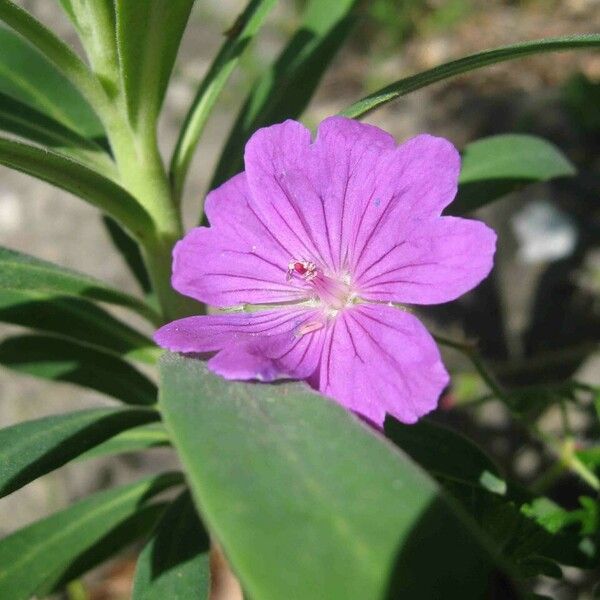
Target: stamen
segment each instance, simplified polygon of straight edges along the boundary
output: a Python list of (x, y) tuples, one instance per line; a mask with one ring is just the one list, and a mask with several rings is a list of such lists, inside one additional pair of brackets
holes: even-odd
[(317, 331), (325, 325), (321, 322), (317, 321), (312, 322), (308, 322), (297, 328), (295, 335), (298, 337), (302, 337), (302, 336), (312, 332)]

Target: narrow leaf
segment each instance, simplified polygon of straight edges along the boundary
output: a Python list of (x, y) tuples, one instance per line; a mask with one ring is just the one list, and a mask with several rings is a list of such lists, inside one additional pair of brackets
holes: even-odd
[[(0, 0), (0, 20), (21, 37), (52, 67), (45, 73), (39, 71), (30, 77), (25, 76), (24, 80), (36, 79), (40, 81), (53, 70), (66, 78), (85, 100), (95, 111), (106, 108), (106, 95), (101, 85), (78, 55), (64, 42), (51, 31), (29, 13), (10, 0)], [(31, 62), (27, 61), (21, 63), (25, 73), (37, 63), (35, 58)], [(59, 95), (57, 100), (60, 104), (60, 93), (62, 89), (59, 84), (55, 93)], [(49, 86), (34, 85), (35, 90), (41, 87), (46, 93)], [(71, 126), (73, 118), (65, 125)], [(83, 132), (75, 126), (76, 131)]]
[(209, 583), (209, 539), (199, 519), (189, 492), (187, 491), (174, 501), (164, 515), (153, 536), (140, 555), (137, 563), (132, 600), (162, 600), (168, 598), (176, 598), (180, 600), (201, 600), (208, 599)]
[(169, 445), (170, 441), (167, 433), (162, 424), (152, 423), (147, 425), (143, 425), (129, 429), (120, 433), (80, 455), (77, 460), (85, 460), (98, 458), (116, 454), (122, 454), (136, 452), (152, 448)]
[(118, 51), (116, 39), (116, 20), (115, 9), (113, 0), (95, 0), (91, 2), (84, 0), (60, 0), (62, 7), (76, 28), (92, 69), (109, 95), (113, 96), (118, 93), (119, 73), (119, 66)]
[(163, 100), (182, 36), (193, 4), (193, 0), (147, 0), (143, 2), (132, 2), (128, 0), (115, 0), (117, 36), (122, 82), (125, 93), (131, 123), (137, 129), (141, 126), (150, 129), (154, 128)]
[[(36, 594), (40, 597), (45, 597), (52, 593), (62, 592), (68, 584), (79, 578), (95, 567), (110, 559), (114, 559), (120, 552), (133, 544), (147, 539), (161, 518), (168, 506), (168, 502), (157, 502), (150, 504), (144, 505), (137, 509), (135, 513), (121, 522), (96, 543), (76, 558), (62, 573), (59, 579), (49, 581), (37, 589)], [(137, 550), (136, 546), (130, 550)]]
[(266, 17), (275, 4), (275, 0), (251, 0), (244, 11), (238, 18), (231, 29), (226, 34), (226, 39), (198, 90), (186, 117), (171, 162), (170, 176), (175, 195), (178, 199), (181, 195), (185, 179), (192, 157), (210, 113), (229, 77), (238, 63), (240, 57), (262, 25)]
[(156, 401), (156, 387), (148, 378), (126, 362), (114, 356), (69, 340), (40, 335), (21, 335), (7, 338), (0, 343), (0, 364), (16, 371), (44, 379), (67, 382), (99, 391), (129, 404), (140, 405), (153, 405)]
[(127, 234), (115, 220), (106, 216), (102, 216), (103, 223), (114, 246), (119, 252), (145, 294), (150, 294), (152, 290), (150, 279), (138, 244), (133, 238)]
[(166, 474), (143, 479), (138, 482), (95, 494), (63, 510), (18, 531), (0, 541), (0, 598), (10, 598), (14, 600), (27, 600), (41, 589), (49, 590), (58, 582), (76, 559), (108, 536), (126, 520), (134, 516), (146, 502), (158, 493), (181, 482), (179, 474)]
[(397, 81), (367, 96), (343, 110), (340, 114), (354, 118), (359, 118), (378, 107), (406, 94), (439, 81), (493, 64), (544, 52), (563, 51), (574, 49), (589, 49), (600, 46), (600, 34), (584, 34), (531, 41), (484, 51), (446, 63), (412, 76)]
[(0, 138), (0, 164), (34, 176), (85, 200), (119, 221), (136, 237), (140, 237), (152, 227), (152, 222), (148, 214), (132, 195), (116, 183), (84, 165), (53, 152), (4, 138)]
[(127, 358), (140, 360), (151, 364), (155, 362), (160, 351), (149, 338), (114, 317), (105, 310), (86, 300), (70, 297), (50, 296), (37, 292), (0, 289), (0, 321), (18, 325), (68, 338), (87, 345)]
[(113, 288), (101, 281), (85, 274), (79, 273), (22, 253), (5, 248), (0, 246), (0, 289), (27, 292), (42, 293), (50, 295), (72, 296), (114, 304), (130, 308), (151, 321), (156, 322), (160, 320), (159, 316), (143, 301)]
[(231, 383), (209, 373), (202, 362), (166, 354), (161, 364), (162, 385), (160, 403), (165, 423), (182, 462), (203, 520), (219, 541), (250, 597), (266, 599), (344, 598), (355, 599), (392, 597), (421, 598), (442, 597), (447, 589), (461, 589), (462, 598), (485, 597), (490, 557), (472, 534), (471, 527), (445, 503), (436, 484), (405, 455), (341, 407), (298, 384), (271, 385)]
[(298, 117), (305, 109), (327, 67), (345, 40), (354, 22), (351, 12), (357, 0), (339, 0), (335, 2), (324, 2), (320, 0), (309, 0), (301, 23), (296, 32), (277, 59), (255, 85), (237, 117), (218, 163), (210, 188), (213, 189), (233, 175), (242, 170), (243, 149), (247, 140), (258, 128), (290, 118)]
[(101, 146), (71, 130), (60, 123), (22, 102), (0, 92), (0, 129), (19, 137), (52, 148), (57, 152), (72, 158), (90, 167), (108, 174), (115, 170), (115, 166), (107, 153)]
[(16, 490), (37, 478), (63, 465), (74, 458), (120, 432), (135, 426), (158, 420), (158, 413), (145, 409), (102, 408), (81, 411), (29, 421), (0, 430), (0, 496), (4, 496)]
[(576, 172), (575, 168), (556, 146), (538, 137), (518, 134), (506, 134), (493, 136), (478, 140), (466, 146), (463, 156), (458, 196), (449, 208), (449, 214), (464, 214), (491, 202), (529, 183), (545, 181), (558, 177), (573, 176)]
[(40, 53), (15, 32), (5, 27), (0, 26), (0, 91), (5, 94), (30, 106), (85, 138), (103, 138), (105, 134), (99, 119), (77, 89)]

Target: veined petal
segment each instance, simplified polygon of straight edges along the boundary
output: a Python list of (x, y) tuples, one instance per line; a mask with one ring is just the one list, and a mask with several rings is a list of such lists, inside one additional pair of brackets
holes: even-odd
[(380, 256), (373, 252), (369, 262), (365, 260), (356, 274), (357, 282), (362, 297), (369, 300), (388, 301), (410, 304), (435, 304), (450, 301), (469, 291), (481, 282), (492, 270), (496, 239), (496, 234), (482, 222), (452, 217), (442, 217), (416, 225), (406, 239), (388, 240), (387, 247), (382, 243), (379, 248)]
[(209, 304), (222, 307), (246, 303), (260, 303), (294, 301), (304, 296), (301, 282), (294, 282), (294, 287), (286, 281), (286, 269), (293, 252), (281, 244), (277, 237), (262, 221), (251, 206), (245, 173), (234, 177), (209, 194), (206, 201), (206, 212), (212, 226), (193, 228), (175, 247), (174, 256), (172, 285), (178, 292)]
[(419, 320), (408, 312), (382, 305), (359, 305), (346, 311), (335, 321), (326, 338), (318, 374), (318, 387), (321, 392), (333, 398), (345, 407), (381, 426), (387, 413), (406, 423), (413, 423), (436, 407), (440, 395), (449, 380), (435, 342)]
[(326, 210), (325, 199), (320, 197), (319, 190), (315, 185), (315, 170), (320, 174), (321, 170), (312, 151), (310, 131), (298, 122), (288, 120), (283, 123), (260, 129), (249, 140), (245, 149), (245, 167), (253, 205), (264, 221), (293, 253), (289, 258), (305, 259), (315, 261), (328, 268), (333, 269), (329, 248), (329, 240), (324, 214)]
[(446, 140), (427, 135), (418, 136), (399, 146), (395, 145), (393, 138), (378, 128), (341, 117), (330, 117), (320, 125), (315, 143), (311, 144), (309, 131), (298, 123), (290, 121), (259, 130), (246, 145), (245, 164), (252, 201), (261, 217), (299, 257), (315, 261), (334, 274), (353, 271), (361, 255), (366, 253), (400, 223), (411, 219), (436, 217), (455, 196), (460, 166), (458, 151)]
[(374, 185), (365, 188), (360, 202), (352, 204), (351, 230), (353, 235), (349, 241), (349, 271), (354, 274), (364, 268), (364, 262), (371, 263), (390, 246), (390, 242), (402, 240), (406, 233), (419, 223), (425, 223), (439, 217), (443, 209), (455, 198), (460, 168), (460, 157), (453, 145), (445, 139), (424, 134), (414, 137), (384, 156), (373, 165)]
[[(155, 340), (159, 345), (172, 351), (191, 353), (218, 352), (207, 364), (211, 370), (229, 379), (257, 379), (268, 381), (281, 377), (306, 378), (314, 372), (321, 354), (325, 328), (319, 327), (323, 320), (322, 312), (312, 309), (288, 308), (279, 310), (188, 317), (165, 325), (156, 332)], [(302, 336), (302, 330), (307, 327), (312, 331)]]

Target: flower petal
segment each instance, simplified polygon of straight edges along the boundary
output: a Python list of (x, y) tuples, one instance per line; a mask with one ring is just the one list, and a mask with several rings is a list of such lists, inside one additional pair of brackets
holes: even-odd
[(460, 168), (460, 156), (450, 141), (428, 135), (419, 135), (404, 143), (373, 166), (374, 185), (365, 186), (363, 197), (360, 203), (352, 206), (352, 237), (349, 241), (349, 271), (353, 274), (360, 270), (365, 262), (370, 263), (382, 254), (381, 247), (389, 247), (390, 242), (403, 238), (403, 232), (414, 227), (415, 223), (426, 222), (438, 217), (446, 206), (455, 198)]
[(449, 380), (436, 345), (431, 336), (417, 318), (407, 312), (389, 306), (359, 305), (346, 311), (336, 319), (325, 341), (318, 377), (318, 387), (321, 392), (331, 397), (348, 409), (354, 411), (379, 425), (383, 424), (386, 412), (405, 423), (413, 423), (437, 406), (438, 398)]
[[(363, 261), (355, 274), (362, 297), (369, 300), (388, 301), (411, 304), (436, 304), (453, 300), (478, 285), (491, 272), (495, 250), (496, 234), (482, 222), (452, 217), (442, 217), (419, 224), (404, 238), (388, 239), (385, 245), (382, 240), (378, 246), (379, 254), (371, 253), (373, 258)], [(402, 223), (398, 229), (406, 229)]]
[(325, 206), (313, 185), (313, 173), (315, 169), (320, 170), (311, 151), (311, 132), (298, 122), (288, 120), (282, 123), (258, 130), (249, 140), (245, 149), (245, 167), (253, 205), (272, 231), (276, 232), (283, 244), (293, 252), (289, 258), (304, 259), (318, 262), (323, 266), (332, 267), (329, 251), (329, 241), (324, 219)]
[(308, 378), (316, 369), (321, 353), (325, 330), (319, 327), (307, 335), (300, 335), (299, 330), (308, 324), (321, 324), (323, 315), (320, 311), (296, 308), (282, 310), (187, 317), (165, 325), (156, 332), (154, 338), (159, 345), (172, 351), (190, 353), (219, 352), (207, 362), (210, 369), (229, 379), (257, 379), (268, 381), (281, 377)]
[(291, 251), (282, 246), (278, 239), (263, 223), (251, 206), (245, 173), (234, 177), (208, 195), (206, 202), (206, 212), (211, 224), (211, 228), (201, 227), (192, 229), (175, 247), (174, 254), (172, 285), (179, 292), (206, 303), (222, 307), (246, 303), (282, 302), (296, 300), (304, 296), (301, 281), (295, 281), (293, 286), (286, 281), (286, 273)]
[(311, 145), (309, 132), (301, 124), (292, 121), (262, 129), (255, 133), (247, 144), (245, 156), (246, 171), (253, 204), (261, 217), (286, 245), (297, 253), (296, 257), (314, 261), (333, 272), (353, 271), (359, 257), (377, 243), (377, 238), (389, 235), (388, 230), (410, 219), (437, 216), (455, 196), (460, 165), (458, 153), (449, 141), (426, 135), (418, 136), (396, 148), (391, 136), (375, 127), (341, 117), (333, 117), (321, 123), (315, 143)]

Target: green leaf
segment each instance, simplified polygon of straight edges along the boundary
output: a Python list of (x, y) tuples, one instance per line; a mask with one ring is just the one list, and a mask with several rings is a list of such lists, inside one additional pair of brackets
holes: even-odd
[(320, 0), (309, 0), (302, 20), (296, 32), (277, 59), (254, 86), (236, 119), (222, 153), (210, 186), (212, 190), (242, 169), (243, 149), (247, 140), (258, 128), (291, 118), (298, 117), (305, 109), (326, 69), (346, 38), (354, 22), (351, 12), (357, 0), (339, 0), (335, 2), (324, 2)]
[(71, 130), (60, 123), (31, 107), (0, 92), (0, 129), (25, 139), (53, 148), (58, 152), (74, 159), (92, 168), (108, 174), (115, 170), (115, 166), (107, 153), (101, 146)]
[(14, 324), (58, 335), (127, 358), (140, 360), (152, 364), (156, 361), (160, 351), (150, 339), (114, 317), (109, 313), (89, 301), (71, 297), (49, 296), (43, 293), (0, 289), (0, 321)]
[(136, 237), (140, 237), (152, 228), (152, 220), (146, 211), (129, 192), (113, 181), (80, 163), (54, 152), (4, 138), (0, 138), (0, 164), (36, 177), (85, 200), (110, 215), (126, 227)]
[(138, 482), (95, 494), (67, 508), (18, 531), (0, 541), (0, 597), (15, 600), (27, 600), (41, 589), (50, 590), (58, 583), (74, 561), (108, 536), (125, 521), (142, 509), (147, 501), (160, 492), (181, 482), (179, 474), (164, 474), (143, 479)]
[(115, 9), (113, 0), (95, 0), (91, 2), (84, 0), (60, 0), (63, 9), (76, 28), (92, 69), (109, 95), (114, 96), (118, 93), (119, 73), (119, 62), (116, 35), (116, 20)]
[(555, 178), (576, 175), (576, 170), (572, 163), (566, 158), (556, 146), (538, 137), (518, 134), (504, 134), (481, 139), (467, 145), (463, 154), (458, 196), (449, 208), (450, 214), (464, 214), (491, 202), (529, 183), (545, 181)]
[(210, 113), (229, 77), (238, 63), (240, 57), (262, 25), (266, 17), (275, 4), (275, 0), (251, 0), (244, 11), (238, 18), (231, 29), (226, 34), (226, 39), (197, 92), (185, 120), (171, 161), (170, 176), (175, 195), (178, 199), (181, 195), (185, 179), (192, 157)]
[(136, 129), (144, 127), (148, 130), (153, 130), (161, 107), (182, 36), (193, 4), (193, 0), (146, 0), (142, 2), (132, 2), (128, 0), (115, 0), (117, 41), (119, 52), (122, 82), (126, 98), (130, 121)]
[[(52, 592), (57, 593), (95, 567), (114, 557), (123, 550), (135, 543), (147, 539), (159, 521), (169, 504), (165, 502), (159, 502), (139, 507), (135, 513), (121, 522), (91, 547), (76, 558), (62, 573), (58, 580), (49, 580), (46, 584), (39, 587), (36, 592), (38, 597), (46, 597)], [(138, 548), (134, 546), (131, 550), (135, 551)]]
[(188, 490), (172, 503), (159, 524), (152, 538), (143, 550), (138, 559), (134, 581), (133, 600), (163, 600), (169, 598), (180, 600), (201, 600), (209, 598), (209, 539), (199, 519)]
[(136, 241), (128, 235), (126, 231), (113, 219), (103, 215), (102, 221), (114, 246), (119, 252), (144, 293), (148, 295), (152, 290), (150, 279), (143, 259), (141, 251)]
[(131, 309), (147, 319), (155, 323), (160, 322), (160, 317), (145, 303), (139, 299), (112, 288), (107, 284), (88, 275), (76, 272), (25, 254), (5, 248), (0, 246), (0, 289), (60, 296), (73, 296), (123, 306)]
[(145, 409), (102, 408), (81, 411), (39, 419), (22, 423), (0, 430), (0, 497), (9, 494), (37, 478), (61, 466), (86, 451), (122, 431), (141, 424), (158, 420), (158, 413)]
[(116, 454), (121, 454), (130, 453), (157, 447), (169, 445), (170, 441), (167, 433), (162, 424), (152, 423), (147, 425), (143, 425), (129, 429), (120, 433), (80, 455), (77, 460), (86, 460), (98, 458)]
[(85, 138), (103, 138), (105, 134), (103, 127), (92, 109), (79, 92), (48, 60), (15, 32), (4, 27), (0, 26), (0, 91), (5, 94), (28, 105), (74, 132)]
[(584, 34), (531, 41), (484, 51), (446, 63), (412, 76), (397, 81), (367, 96), (343, 110), (340, 114), (354, 118), (358, 118), (379, 107), (399, 97), (426, 86), (451, 77), (493, 64), (544, 52), (563, 51), (574, 49), (590, 49), (600, 46), (600, 34)]
[(228, 382), (208, 372), (202, 362), (167, 354), (161, 361), (162, 384), (160, 402), (164, 420), (183, 465), (204, 522), (217, 539), (250, 597), (265, 599), (343, 598), (347, 600), (386, 597), (427, 598), (442, 597), (447, 589), (461, 589), (462, 598), (484, 597), (489, 575), (489, 555), (474, 536), (470, 524), (446, 505), (436, 484), (406, 456), (350, 413), (299, 384), (265, 385)]
[(43, 335), (21, 335), (7, 338), (0, 343), (0, 364), (13, 370), (40, 378), (66, 382), (93, 389), (129, 404), (140, 405), (153, 405), (156, 401), (156, 387), (149, 379), (126, 362), (114, 356), (72, 341)]
[(390, 417), (385, 422), (385, 435), (431, 474), (443, 482), (448, 479), (502, 494), (506, 492), (506, 484), (496, 466), (488, 456), (475, 444), (467, 438), (448, 428), (423, 420), (413, 425), (405, 425)]

